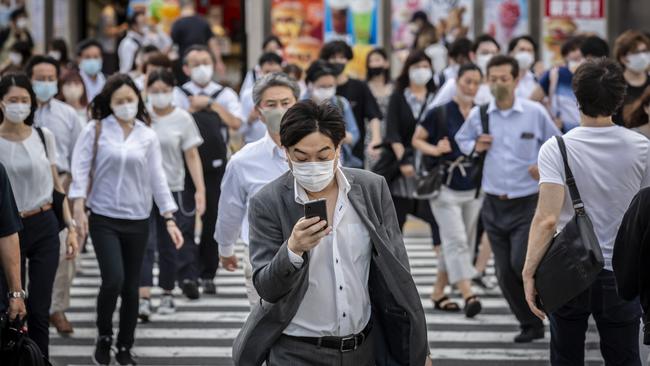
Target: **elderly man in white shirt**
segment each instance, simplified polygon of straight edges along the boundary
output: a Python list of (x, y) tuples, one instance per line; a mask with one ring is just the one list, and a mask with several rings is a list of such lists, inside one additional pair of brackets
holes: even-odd
[[(26, 67), (26, 71), (31, 80), (38, 104), (34, 120), (35, 126), (48, 128), (55, 136), (57, 156), (56, 165), (63, 187), (67, 192), (71, 178), (70, 171), (70, 165), (72, 154), (77, 138), (83, 129), (83, 125), (74, 108), (54, 98), (58, 91), (57, 83), (59, 71), (59, 65), (56, 60), (48, 56), (37, 55), (30, 60)], [(55, 279), (50, 312), (50, 321), (55, 327), (59, 333), (68, 334), (73, 332), (72, 326), (67, 319), (64, 312), (70, 306), (70, 287), (76, 271), (75, 259), (66, 254), (66, 235), (63, 231), (60, 236), (61, 244), (58, 269)]]
[(252, 282), (252, 268), (250, 263), (248, 247), (248, 206), (250, 198), (265, 185), (279, 177), (289, 169), (284, 151), (281, 147), (279, 131), (281, 118), (286, 110), (295, 104), (299, 97), (300, 89), (297, 83), (283, 73), (270, 73), (257, 81), (252, 91), (255, 108), (266, 127), (267, 131), (261, 139), (247, 145), (233, 156), (229, 162), (222, 182), (219, 206), (229, 208), (219, 210), (214, 239), (219, 243), (219, 250), (222, 265), (226, 270), (233, 271), (237, 268), (238, 261), (234, 252), (235, 242), (240, 238), (245, 247), (243, 260), (248, 298), (251, 306), (260, 300)]

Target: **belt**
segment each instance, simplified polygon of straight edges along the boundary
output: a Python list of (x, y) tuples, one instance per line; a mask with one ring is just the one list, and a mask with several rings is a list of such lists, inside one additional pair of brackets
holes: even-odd
[(28, 218), (49, 210), (53, 207), (51, 203), (48, 203), (36, 209), (27, 211), (24, 211), (20, 213), (20, 217), (24, 219)]
[(365, 327), (360, 333), (351, 335), (344, 337), (336, 337), (332, 336), (320, 337), (302, 337), (286, 336), (295, 340), (311, 344), (321, 347), (339, 350), (342, 353), (353, 351), (359, 347), (367, 340), (372, 328), (371, 321)]
[(527, 199), (535, 196), (538, 194), (534, 194), (526, 196), (521, 197), (511, 198), (506, 194), (502, 195), (495, 195), (487, 193), (486, 192), (486, 196), (497, 200), (504, 201), (511, 201)]

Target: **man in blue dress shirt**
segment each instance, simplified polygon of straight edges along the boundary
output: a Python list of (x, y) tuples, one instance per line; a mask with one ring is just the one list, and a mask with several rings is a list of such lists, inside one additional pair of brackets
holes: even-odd
[(480, 116), (480, 107), (475, 107), (455, 137), (461, 151), (468, 155), (486, 153), (482, 181), (482, 188), (486, 195), (482, 212), (482, 220), (493, 249), (498, 281), (504, 296), (520, 324), (521, 332), (513, 341), (523, 343), (544, 337), (544, 324), (529, 309), (525, 299), (521, 274), (525, 259), (529, 230), (537, 202), (539, 173), (536, 165), (539, 150), (546, 140), (560, 133), (543, 106), (539, 103), (515, 97), (515, 90), (518, 82), (519, 70), (517, 61), (509, 56), (500, 55), (492, 58), (488, 64), (487, 71), (488, 84), (495, 99), (486, 107), (489, 120), (489, 135), (483, 132)]

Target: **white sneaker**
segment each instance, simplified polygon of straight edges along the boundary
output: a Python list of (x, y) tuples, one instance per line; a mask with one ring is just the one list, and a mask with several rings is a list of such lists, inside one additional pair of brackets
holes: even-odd
[(148, 322), (152, 312), (151, 304), (151, 300), (146, 298), (141, 298), (139, 301), (139, 317), (144, 323)]
[(176, 310), (174, 302), (173, 295), (163, 295), (160, 304), (158, 308), (158, 313), (161, 314), (171, 314), (175, 313)]

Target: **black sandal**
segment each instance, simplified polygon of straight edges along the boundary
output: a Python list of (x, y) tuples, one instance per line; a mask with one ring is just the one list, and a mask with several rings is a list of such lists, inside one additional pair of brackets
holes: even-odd
[(451, 301), (448, 296), (444, 296), (437, 300), (433, 299), (433, 297), (430, 299), (433, 301), (435, 309), (447, 312), (457, 312), (461, 311), (459, 305), (455, 302)]
[(480, 313), (482, 309), (482, 305), (476, 294), (465, 299), (465, 304), (464, 311), (467, 318), (472, 318), (479, 314)]

